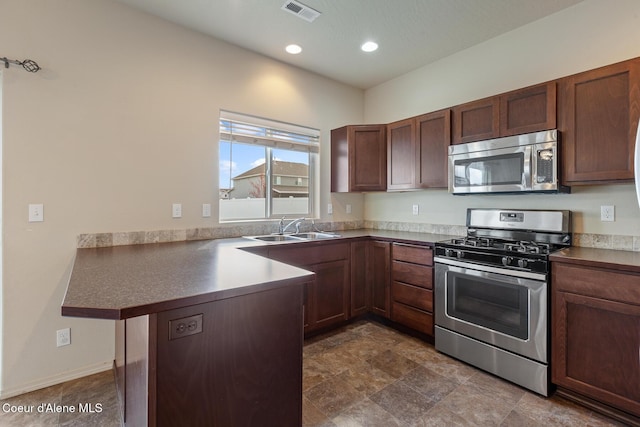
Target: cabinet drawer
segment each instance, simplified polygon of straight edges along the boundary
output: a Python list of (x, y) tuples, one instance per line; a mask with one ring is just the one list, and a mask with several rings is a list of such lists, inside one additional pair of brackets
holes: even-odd
[(429, 266), (433, 264), (433, 253), (432, 249), (428, 247), (414, 246), (394, 243), (392, 249), (392, 259), (402, 261)]
[(392, 265), (392, 280), (402, 282), (423, 288), (432, 289), (433, 273), (433, 268), (426, 266), (393, 260)]
[(433, 295), (432, 291), (398, 282), (394, 281), (392, 284), (392, 298), (394, 302), (399, 302), (422, 310), (432, 312), (433, 310)]
[(305, 266), (327, 262), (349, 259), (349, 243), (328, 244), (324, 245), (300, 243), (290, 243), (279, 247), (269, 248), (269, 258), (297, 266)]
[(432, 314), (408, 306), (397, 302), (393, 302), (392, 307), (392, 320), (418, 331), (429, 335), (433, 335), (433, 318)]
[(553, 290), (579, 294), (599, 298), (631, 304), (640, 305), (640, 275), (636, 273), (610, 270), (580, 265), (567, 264), (558, 262), (552, 262), (552, 276)]

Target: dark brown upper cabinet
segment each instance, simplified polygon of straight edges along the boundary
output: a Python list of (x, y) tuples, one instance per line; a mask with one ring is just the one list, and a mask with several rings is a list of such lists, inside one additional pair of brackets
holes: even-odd
[(417, 152), (415, 157), (416, 171), (416, 188), (448, 188), (448, 176), (447, 172), (448, 162), (448, 148), (451, 143), (451, 109), (446, 109), (415, 117), (416, 143)]
[(495, 96), (460, 105), (453, 107), (453, 143), (457, 144), (495, 138), (499, 136), (499, 97)]
[(387, 168), (386, 131), (386, 125), (351, 125), (331, 130), (331, 192), (385, 191), (387, 183), (386, 172)]
[(548, 82), (460, 105), (453, 108), (454, 116), (453, 143), (457, 144), (552, 129), (556, 128), (556, 82)]
[(559, 90), (559, 129), (562, 136), (563, 158), (563, 184), (572, 185), (627, 181), (633, 180), (633, 156), (635, 137), (640, 116), (640, 58), (630, 60), (560, 79)]
[(451, 139), (451, 111), (447, 109), (388, 124), (387, 130), (387, 190), (399, 190), (429, 188), (447, 188), (447, 161), (448, 149)]
[(412, 118), (393, 123), (387, 125), (387, 190), (398, 190), (415, 188), (415, 166), (414, 166), (416, 151), (415, 120)]
[(500, 96), (500, 137), (534, 132), (556, 128), (556, 82), (547, 83), (509, 92)]

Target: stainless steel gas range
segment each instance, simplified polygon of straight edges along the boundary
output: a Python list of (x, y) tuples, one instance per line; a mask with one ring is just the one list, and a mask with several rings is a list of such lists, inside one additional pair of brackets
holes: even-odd
[(550, 382), (549, 357), (549, 254), (571, 244), (571, 213), (567, 211), (488, 209), (467, 209), (467, 237), (435, 243), (435, 345), (436, 349), (548, 397)]

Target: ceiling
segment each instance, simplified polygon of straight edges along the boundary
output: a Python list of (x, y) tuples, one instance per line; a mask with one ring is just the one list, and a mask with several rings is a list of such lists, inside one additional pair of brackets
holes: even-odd
[[(116, 0), (123, 3), (178, 24), (275, 59), (359, 88), (367, 89), (492, 38), (576, 4), (584, 0), (298, 0), (322, 14), (311, 23), (281, 9), (286, 0)], [(369, 39), (379, 43), (379, 49), (372, 53), (361, 52), (360, 45)], [(295, 56), (285, 52), (285, 46), (294, 42), (303, 48), (303, 52)]]

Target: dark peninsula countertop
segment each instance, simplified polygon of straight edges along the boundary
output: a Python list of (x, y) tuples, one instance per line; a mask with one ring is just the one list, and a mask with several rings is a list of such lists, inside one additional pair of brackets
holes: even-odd
[[(272, 245), (243, 238), (190, 241), (82, 249), (78, 249), (62, 306), (62, 315), (117, 320), (253, 293), (297, 282), (312, 280), (314, 273), (257, 255), (240, 249)], [(329, 241), (342, 241), (346, 239), (371, 238), (400, 242), (429, 245), (453, 237), (449, 235), (366, 229), (339, 231), (340, 236)], [(312, 244), (312, 242), (276, 243), (285, 245)]]

